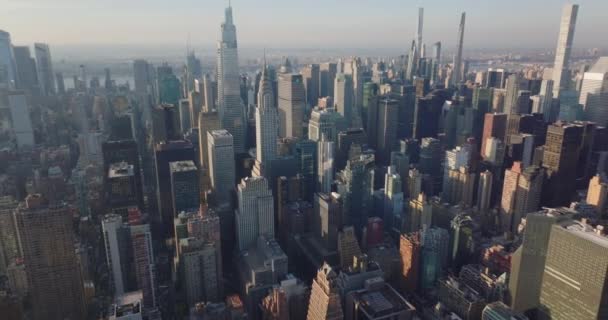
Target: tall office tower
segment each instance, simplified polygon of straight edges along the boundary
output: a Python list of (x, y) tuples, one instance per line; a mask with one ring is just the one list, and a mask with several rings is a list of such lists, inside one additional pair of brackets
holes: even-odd
[(30, 50), (28, 46), (16, 46), (13, 48), (16, 66), (16, 70), (18, 71), (18, 76), (19, 82), (17, 88), (22, 90), (26, 90), (31, 93), (39, 93), (37, 70), (36, 69), (36, 62), (31, 56)]
[(130, 235), (128, 226), (123, 222), (123, 218), (119, 215), (113, 214), (109, 214), (104, 216), (101, 224), (105, 246), (106, 260), (110, 273), (111, 286), (115, 295), (118, 296), (135, 289), (130, 286), (133, 279), (129, 279), (131, 263), (129, 260), (130, 252)]
[(340, 320), (345, 318), (342, 309), (340, 292), (337, 281), (338, 277), (337, 273), (325, 262), (322, 267), (318, 270), (317, 275), (313, 281), (310, 296), (310, 300), (306, 320)]
[(342, 224), (347, 225), (353, 225), (358, 236), (360, 236), (363, 228), (367, 221), (372, 205), (372, 200), (374, 180), (374, 164), (373, 155), (365, 156), (361, 155), (348, 160), (346, 168), (337, 174), (337, 190), (341, 197), (343, 203), (344, 215), (342, 218)]
[(375, 129), (377, 119), (372, 116), (373, 109), (377, 106), (379, 97), (379, 84), (372, 82), (365, 82), (363, 86), (362, 101), (361, 109), (362, 117), (362, 123), (365, 129), (368, 134), (370, 141), (376, 141), (375, 137), (372, 133)]
[(408, 59), (406, 72), (405, 79), (411, 82), (413, 81), (417, 71), (418, 53), (416, 44), (416, 40), (413, 40), (411, 46), (410, 51), (408, 55)]
[(331, 188), (334, 178), (334, 162), (335, 142), (326, 140), (324, 134), (321, 139), (317, 144), (317, 186), (316, 191), (321, 192), (327, 193), (331, 192)]
[(313, 107), (317, 105), (318, 98), (320, 97), (320, 66), (317, 64), (309, 64), (302, 70), (302, 74), (304, 82), (306, 93), (306, 102), (309, 107)]
[(306, 102), (306, 91), (304, 87), (304, 81), (302, 75), (287, 73), (281, 73), (278, 77), (278, 108), (280, 121), (279, 124), (279, 137), (296, 137), (301, 138), (303, 134), (303, 125)]
[(326, 250), (333, 251), (337, 249), (337, 242), (339, 229), (342, 227), (342, 219), (343, 213), (342, 198), (338, 193), (332, 192), (331, 194), (325, 193), (316, 193), (314, 201), (314, 213), (312, 227), (314, 236), (320, 241)]
[(170, 179), (172, 203), (174, 218), (180, 213), (184, 211), (188, 212), (189, 211), (197, 210), (200, 206), (201, 201), (200, 196), (201, 192), (199, 186), (200, 181), (197, 168), (194, 161), (189, 160), (187, 161), (177, 161), (169, 163), (170, 169)]
[(221, 130), (219, 115), (217, 111), (210, 111), (202, 111), (199, 115), (198, 121), (199, 135), (199, 162), (201, 165), (202, 169), (208, 169), (209, 166), (208, 161), (208, 133), (217, 130)]
[(208, 147), (208, 167), (211, 186), (219, 202), (230, 203), (231, 197), (234, 190), (234, 184), (236, 179), (233, 138), (231, 134), (226, 130), (215, 130), (207, 133)]
[(418, 169), (422, 174), (431, 176), (433, 181), (432, 191), (429, 195), (437, 193), (441, 187), (443, 175), (441, 168), (441, 159), (442, 149), (440, 141), (434, 138), (423, 138), (421, 143), (420, 152), (420, 159)]
[(465, 25), (466, 14), (464, 11), (461, 16), (460, 25), (459, 24), (457, 43), (457, 50), (456, 54), (454, 58), (454, 67), (451, 78), (452, 80), (452, 85), (458, 85), (462, 80), (462, 72), (463, 74), (462, 67), (463, 41), (464, 37)]
[(401, 234), (399, 248), (402, 266), (401, 278), (401, 286), (403, 290), (411, 294), (418, 290), (420, 268), (421, 246), (419, 232), (407, 234)]
[(357, 57), (352, 60), (352, 72), (354, 96), (354, 109), (356, 112), (356, 116), (354, 126), (359, 127), (363, 127), (362, 116), (363, 97), (364, 81), (364, 74), (365, 70), (362, 64), (361, 59)]
[(421, 54), (420, 58), (425, 58), (422, 54), (423, 42), (422, 44), (423, 23), (424, 8), (420, 7), (419, 9), (418, 7), (418, 21), (416, 31), (416, 39), (415, 43), (416, 43), (417, 52)]
[(269, 77), (266, 64), (265, 64), (262, 74), (259, 86), (255, 115), (256, 125), (256, 161), (254, 169), (254, 175), (261, 176), (269, 176), (267, 171), (272, 160), (276, 159), (277, 155), (277, 144), (279, 128), (279, 118), (278, 111), (274, 102), (274, 94), (271, 81)]
[(509, 230), (514, 233), (516, 233), (521, 219), (527, 214), (535, 211), (539, 209), (544, 178), (544, 169), (534, 166), (523, 169), (521, 162), (515, 162), (512, 168), (505, 171), (504, 182), (501, 201), (501, 210), (503, 229), (505, 231)]
[[(317, 151), (317, 143), (311, 140), (301, 140), (296, 143), (294, 152), (294, 156), (296, 160), (297, 164), (298, 172), (302, 175), (306, 182), (309, 192), (310, 197), (314, 191), (316, 184), (316, 179)], [(312, 200), (311, 196), (308, 200)]]
[(450, 242), (448, 230), (436, 227), (431, 228), (424, 228), (420, 233), (422, 249), (421, 257), (422, 261), (421, 270), (422, 273), (420, 281), (422, 290), (425, 292), (436, 287), (437, 280), (442, 277), (447, 270), (448, 264), (449, 240)]
[(485, 155), (486, 145), (489, 138), (495, 138), (499, 139), (505, 143), (505, 134), (507, 129), (507, 125), (508, 115), (504, 113), (488, 113), (485, 115), (484, 122), (483, 131), (481, 145), (481, 149), (482, 155)]
[(546, 186), (543, 191), (543, 205), (554, 207), (562, 205), (569, 205), (576, 187), (576, 173), (577, 163), (579, 158), (580, 146), (583, 140), (583, 127), (579, 125), (563, 123), (560, 122), (550, 125), (547, 130), (546, 141), (544, 148), (542, 165), (546, 168), (548, 180)]
[(422, 188), (422, 175), (417, 169), (413, 168), (414, 169), (410, 169), (408, 173), (408, 177), (407, 182), (408, 180), (407, 189), (407, 193), (406, 193), (409, 199), (410, 198), (416, 197), (423, 191)]
[(402, 227), (402, 218), (404, 206), (404, 196), (401, 176), (396, 171), (395, 167), (389, 166), (385, 176), (384, 193), (384, 211), (383, 218), (384, 224), (387, 230), (395, 229), (400, 231)]
[(358, 256), (362, 253), (356, 236), (354, 227), (349, 226), (343, 228), (341, 232), (339, 232), (337, 245), (340, 264), (343, 269), (347, 269), (353, 265), (354, 258)]
[(507, 76), (508, 78), (508, 73), (503, 69), (497, 69), (489, 68), (487, 72), (487, 75), (484, 83), (483, 84), (484, 87), (488, 88), (492, 88), (501, 89), (505, 87)]
[(177, 130), (178, 134), (182, 135), (186, 133), (191, 130), (192, 126), (192, 122), (191, 105), (189, 99), (180, 99), (176, 109), (177, 109), (178, 125), (179, 125)]
[(170, 169), (170, 162), (194, 160), (195, 158), (194, 149), (191, 143), (186, 141), (173, 141), (163, 144), (157, 144), (155, 148), (155, 157), (157, 204), (161, 220), (167, 229), (164, 231), (169, 232), (173, 230), (172, 225), (174, 218), (172, 195), (170, 181), (171, 174)]
[(8, 105), (12, 122), (12, 131), (15, 136), (18, 148), (32, 148), (35, 144), (33, 126), (25, 93), (21, 91), (15, 91), (8, 93)]
[(479, 211), (483, 213), (488, 212), (491, 206), (492, 202), (493, 178), (493, 173), (487, 170), (480, 173), (479, 177), (477, 195), (477, 207)]
[(134, 83), (134, 88), (135, 92), (139, 95), (146, 95), (154, 93), (154, 68), (145, 60), (139, 59), (133, 61)]
[(430, 81), (432, 85), (434, 85), (440, 82), (439, 75), (439, 70), (441, 67), (441, 42), (436, 42), (433, 46), (433, 56), (431, 76)]
[(258, 238), (264, 235), (274, 237), (275, 230), (274, 215), (274, 202), (273, 197), (268, 185), (268, 181), (263, 177), (256, 177), (252, 178), (244, 178), (238, 186), (238, 210), (236, 214), (236, 222), (238, 250), (246, 250), (254, 246)]
[(222, 128), (228, 131), (233, 138), (234, 142), (233, 152), (237, 153), (241, 153), (245, 152), (246, 131), (245, 112), (240, 95), (240, 77), (238, 59), (236, 28), (233, 22), (232, 8), (230, 5), (225, 11), (225, 20), (221, 27), (221, 39), (218, 43), (217, 71), (218, 93), (218, 109)]
[(608, 277), (608, 239), (603, 233), (603, 228), (595, 229), (584, 222), (573, 221), (568, 225), (553, 225), (549, 240), (540, 293), (540, 319), (608, 319), (608, 303), (607, 299)]
[(18, 258), (22, 256), (18, 244), (18, 239), (13, 216), (13, 212), (18, 204), (12, 196), (2, 196), (0, 199), (0, 274), (7, 275), (7, 267)]
[(570, 80), (569, 65), (570, 56), (573, 42), (576, 22), (579, 6), (575, 4), (568, 4), (564, 6), (560, 23), (560, 27), (553, 70), (553, 80), (554, 84), (553, 89), (553, 98), (559, 98), (561, 91), (568, 88)]
[(211, 243), (195, 237), (184, 238), (179, 241), (180, 253), (180, 263), (183, 267), (183, 283), (185, 287), (186, 299), (189, 306), (193, 306), (201, 301), (219, 301), (219, 295), (218, 284), (222, 279), (217, 279), (218, 269), (218, 259), (216, 246), (219, 244)]
[(475, 173), (470, 171), (469, 167), (462, 166), (457, 169), (452, 169), (448, 171), (447, 184), (444, 184), (447, 188), (443, 190), (444, 199), (453, 204), (461, 204), (470, 207), (474, 205), (473, 201), (474, 195)]
[(390, 155), (397, 145), (397, 137), (398, 117), (400, 105), (398, 100), (392, 99), (388, 97), (380, 98), (378, 105), (378, 112), (376, 130), (375, 136), (377, 137), (376, 147), (377, 151), (376, 155), (378, 163), (384, 165), (388, 165), (390, 161)]
[(563, 212), (559, 210), (547, 209), (542, 211), (528, 214), (526, 220), (525, 229), (523, 233), (523, 241), (521, 245), (515, 252), (512, 257), (511, 268), (511, 274), (508, 285), (511, 298), (511, 308), (517, 312), (524, 312), (538, 307), (542, 280), (545, 267), (545, 263), (551, 231), (552, 225), (568, 218), (569, 211)]
[(337, 63), (324, 63), (320, 65), (320, 97), (326, 97), (330, 96), (333, 97), (334, 91), (334, 83), (337, 72)]
[(443, 193), (450, 193), (449, 178), (449, 174), (450, 170), (458, 170), (462, 167), (468, 167), (471, 163), (472, 156), (473, 150), (468, 146), (457, 146), (455, 149), (445, 151), (444, 165), (443, 186)]
[(520, 78), (517, 74), (513, 74), (508, 77), (506, 85), (506, 94), (504, 104), (503, 112), (508, 115), (513, 114), (518, 114), (518, 99), (520, 88)]
[(14, 89), (18, 82), (16, 64), (11, 40), (10, 33), (0, 30), (0, 88), (5, 88)]
[(155, 308), (157, 304), (155, 264), (150, 227), (148, 224), (130, 225), (130, 233), (133, 249), (133, 260), (135, 271), (135, 277), (138, 288), (143, 292), (143, 303), (145, 309), (151, 309)]
[(606, 202), (608, 199), (608, 185), (605, 180), (599, 175), (595, 175), (589, 182), (587, 196), (586, 200), (587, 204), (594, 206), (598, 214), (602, 216), (606, 209)]
[(354, 93), (353, 80), (352, 75), (340, 73), (336, 75), (334, 87), (334, 99), (337, 111), (344, 117), (347, 124), (350, 129), (356, 120), (358, 109), (357, 111), (354, 102)]
[(608, 57), (601, 57), (596, 62), (588, 71), (584, 73), (580, 95), (579, 103), (584, 106), (584, 109), (588, 119), (591, 119), (601, 126), (605, 126), (608, 125)]
[(208, 112), (216, 109), (215, 103), (216, 99), (216, 94), (213, 88), (213, 84), (209, 74), (204, 74), (202, 80), (202, 89), (200, 93), (203, 97), (203, 110)]
[(343, 121), (344, 120), (342, 116), (336, 112), (334, 108), (330, 108), (324, 109), (314, 108), (311, 114), (308, 126), (308, 131), (309, 139), (315, 141), (320, 141), (323, 135), (325, 139), (331, 141), (337, 141), (337, 137), (338, 133), (342, 127)]
[(409, 228), (405, 228), (411, 232), (417, 232), (422, 229), (431, 227), (432, 219), (432, 208), (431, 204), (425, 194), (422, 192), (415, 196), (412, 195), (408, 205), (409, 207), (409, 222)]
[(73, 233), (72, 218), (68, 207), (64, 205), (48, 205), (39, 194), (27, 196), (24, 203), (20, 204), (14, 214), (19, 243), (25, 261), (27, 261), (26, 269), (28, 288), (32, 305), (36, 307), (32, 309), (33, 319), (85, 319), (85, 306), (82, 281), (74, 248), (75, 238)]
[(44, 95), (50, 95), (55, 93), (55, 80), (51, 56), (50, 49), (48, 45), (43, 43), (35, 43), (34, 46), (35, 55), (38, 74), (38, 78), (41, 90)]
[(437, 92), (434, 92), (424, 97), (416, 97), (415, 99), (413, 133), (413, 138), (420, 139), (427, 137), (437, 137), (439, 130), (439, 121), (436, 119), (440, 119), (444, 104), (447, 98), (445, 91), (441, 91)]
[(152, 138), (155, 144), (179, 139), (180, 134), (179, 129), (180, 125), (179, 114), (179, 106), (176, 104), (163, 103), (165, 104), (158, 105), (152, 108)]

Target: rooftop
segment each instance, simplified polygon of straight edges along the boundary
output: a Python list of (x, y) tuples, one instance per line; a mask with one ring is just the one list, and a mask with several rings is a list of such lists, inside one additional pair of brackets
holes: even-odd
[(185, 161), (179, 161), (171, 162), (169, 163), (171, 172), (181, 172), (196, 171), (198, 170), (196, 166), (192, 160), (189, 160)]
[(588, 73), (608, 73), (608, 56), (603, 56), (605, 57), (600, 57), (595, 63), (589, 70)]
[(128, 317), (128, 316), (141, 313), (141, 302), (143, 298), (143, 295), (141, 291), (136, 291), (130, 292), (117, 297), (116, 302), (112, 307), (112, 315), (109, 319), (120, 319), (123, 317)]
[(383, 282), (381, 278), (375, 278), (367, 281), (366, 288), (352, 293), (354, 301), (358, 302), (362, 312), (368, 315), (368, 318), (373, 319), (383, 318), (391, 314), (406, 312), (413, 312), (416, 308), (406, 300), (389, 285)]
[(128, 162), (119, 162), (111, 164), (108, 173), (108, 177), (111, 178), (117, 178), (133, 176), (134, 174), (134, 166), (131, 164), (126, 163)]

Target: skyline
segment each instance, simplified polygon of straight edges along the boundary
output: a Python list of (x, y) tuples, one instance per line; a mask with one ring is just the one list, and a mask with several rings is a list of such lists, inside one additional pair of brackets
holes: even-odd
[[(15, 43), (22, 44), (44, 41), (55, 47), (74, 48), (125, 46), (142, 47), (157, 45), (170, 46), (185, 46), (190, 41), (192, 48), (213, 48), (219, 39), (217, 28), (222, 19), (222, 11), (229, 1), (217, 1), (213, 3), (203, 3), (192, 0), (181, 0), (169, 4), (156, 0), (146, 1), (146, 6), (136, 3), (120, 3), (121, 10), (116, 10), (115, 0), (78, 2), (73, 0), (58, 0), (50, 4), (40, 0), (5, 0), (0, 18), (0, 29), (10, 32)], [(233, 1), (235, 23), (239, 31), (239, 45), (244, 48), (270, 47), (279, 48), (311, 48), (334, 49), (368, 47), (372, 46), (380, 49), (405, 48), (416, 35), (417, 4), (391, 0), (369, 3), (358, 1), (354, 3), (339, 0), (328, 3), (318, 0), (309, 1), (305, 4), (289, 1), (274, 3), (270, 0), (260, 0), (255, 2)], [(503, 3), (495, 1), (479, 4), (468, 0), (453, 4), (432, 0), (418, 6), (425, 8), (423, 42), (428, 45), (441, 40), (445, 48), (455, 48), (460, 13), (467, 12), (467, 26), (464, 50), (500, 48), (522, 49), (527, 48), (553, 48), (557, 40), (561, 10), (566, 3), (544, 0), (531, 3), (520, 0)], [(597, 30), (608, 29), (608, 22), (600, 14), (608, 9), (608, 3), (598, 0), (578, 1), (582, 8), (576, 33), (575, 48), (592, 48), (607, 41), (598, 41)], [(25, 23), (24, 15), (44, 26), (44, 32)], [(504, 19), (487, 19), (488, 12), (501, 12)], [(523, 13), (519, 9), (525, 4), (528, 9)], [(168, 19), (177, 16), (184, 19)]]

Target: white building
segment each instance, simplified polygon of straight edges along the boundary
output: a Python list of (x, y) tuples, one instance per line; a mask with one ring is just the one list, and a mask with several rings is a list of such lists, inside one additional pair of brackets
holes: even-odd
[(226, 130), (215, 130), (207, 133), (209, 174), (211, 185), (219, 200), (229, 200), (234, 187), (235, 175), (234, 147), (233, 136)]
[(597, 123), (602, 126), (606, 126), (608, 123), (608, 57), (600, 57), (590, 69), (589, 71), (584, 73), (579, 102), (584, 108), (586, 114), (586, 118)]
[(245, 250), (255, 245), (257, 238), (264, 235), (274, 238), (274, 202), (272, 194), (268, 186), (268, 181), (263, 177), (254, 177), (252, 178), (244, 178), (238, 186), (238, 210), (236, 213), (237, 242), (239, 250)]
[(278, 111), (274, 103), (274, 94), (267, 70), (266, 64), (262, 73), (258, 94), (258, 101), (255, 113), (256, 129), (256, 162), (254, 172), (257, 176), (265, 175), (269, 162), (275, 159), (277, 154), (277, 144), (279, 121)]

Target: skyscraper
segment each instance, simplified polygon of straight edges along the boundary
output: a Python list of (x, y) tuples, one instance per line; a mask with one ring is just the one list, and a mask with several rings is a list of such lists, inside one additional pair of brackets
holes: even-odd
[(337, 112), (341, 114), (345, 119), (348, 126), (351, 127), (356, 116), (356, 109), (354, 103), (354, 94), (353, 79), (351, 75), (341, 73), (336, 75), (334, 87), (334, 99), (336, 107)]
[(576, 22), (578, 11), (578, 5), (574, 4), (568, 4), (564, 6), (560, 23), (560, 27), (553, 70), (553, 80), (554, 84), (553, 89), (553, 98), (559, 98), (562, 90), (567, 89), (570, 77), (569, 70), (568, 71), (570, 57), (574, 36)]
[(174, 219), (181, 211), (190, 211), (197, 210), (200, 206), (200, 194), (201, 194), (199, 186), (200, 181), (198, 173), (198, 169), (192, 160), (185, 161), (177, 161), (169, 163), (172, 204)]
[(317, 144), (318, 148), (317, 155), (318, 162), (317, 167), (317, 186), (316, 190), (319, 192), (329, 193), (334, 179), (334, 162), (335, 142), (326, 140), (325, 135), (323, 135), (321, 139)]
[(588, 71), (584, 73), (580, 95), (579, 103), (584, 106), (584, 110), (588, 120), (591, 119), (601, 126), (605, 126), (608, 125), (608, 57), (601, 57)]
[(254, 171), (255, 175), (268, 177), (266, 170), (268, 170), (269, 163), (277, 157), (277, 143), (279, 127), (279, 120), (278, 111), (274, 102), (274, 94), (271, 81), (268, 74), (267, 66), (265, 65), (261, 77), (258, 94), (258, 100), (255, 113), (256, 127), (256, 161)]
[(423, 45), (422, 40), (423, 26), (423, 22), (424, 8), (420, 7), (419, 9), (418, 7), (418, 21), (416, 31), (416, 44), (417, 52), (422, 55), (419, 57), (423, 58), (422, 53), (422, 49)]
[(608, 301), (606, 301), (608, 280), (608, 239), (603, 233), (603, 228), (595, 229), (584, 221), (581, 222), (576, 221), (565, 225), (553, 225), (548, 245), (540, 294), (540, 319), (604, 319), (608, 317)]
[(274, 202), (272, 194), (268, 186), (268, 181), (263, 177), (256, 177), (252, 178), (244, 178), (238, 186), (238, 210), (236, 214), (236, 222), (238, 250), (246, 250), (254, 246), (257, 240), (260, 236), (264, 236), (274, 237), (275, 230), (274, 213)]
[(85, 319), (85, 307), (83, 297), (83, 285), (74, 248), (75, 240), (70, 212), (66, 205), (49, 205), (38, 193), (27, 197), (24, 203), (15, 210), (15, 220), (20, 247), (23, 251), (23, 257), (27, 262), (26, 267), (28, 287), (33, 308), (33, 319), (37, 320), (54, 319)]
[(218, 200), (222, 202), (229, 202), (233, 191), (236, 178), (234, 156), (233, 136), (226, 130), (215, 130), (207, 133), (208, 145), (208, 166), (211, 185)]
[(19, 89), (26, 90), (31, 93), (38, 93), (38, 78), (35, 60), (31, 56), (30, 50), (28, 46), (15, 46), (13, 51), (14, 51), (16, 66), (18, 73), (19, 82), (17, 86)]
[(168, 143), (155, 145), (155, 154), (157, 193), (157, 204), (160, 215), (160, 219), (168, 229), (164, 231), (170, 232), (173, 228), (172, 225), (174, 217), (170, 180), (171, 176), (170, 167), (170, 163), (176, 161), (185, 161), (189, 160), (194, 161), (194, 149), (191, 143), (186, 141), (172, 141)]
[(15, 59), (14, 55), (13, 50), (10, 33), (0, 30), (0, 87), (9, 88), (14, 89), (18, 81), (17, 77), (17, 73)]
[(334, 91), (334, 83), (337, 71), (337, 67), (336, 63), (324, 63), (320, 65), (320, 96), (325, 97), (329, 96), (333, 97)]
[(416, 232), (417, 233), (406, 234), (402, 234), (400, 238), (400, 251), (402, 266), (402, 289), (409, 293), (414, 293), (418, 288), (418, 286), (420, 267), (421, 249), (420, 234)]
[(478, 190), (477, 193), (477, 207), (481, 213), (487, 212), (490, 208), (492, 202), (493, 180), (493, 174), (487, 170), (479, 174)]
[(198, 123), (199, 143), (199, 162), (202, 168), (207, 169), (209, 168), (208, 160), (208, 132), (221, 129), (219, 115), (217, 111), (211, 110), (203, 111), (199, 113)]
[(507, 231), (516, 232), (521, 219), (528, 213), (533, 212), (539, 209), (544, 178), (544, 170), (536, 166), (531, 166), (525, 169), (522, 168), (521, 162), (515, 162), (512, 168), (505, 171), (504, 183), (501, 201), (501, 212), (503, 224), (503, 230)]
[(42, 93), (45, 95), (50, 95), (55, 93), (55, 78), (53, 69), (51, 56), (50, 49), (48, 45), (43, 43), (35, 43), (34, 46), (38, 76), (38, 78)]
[(511, 296), (511, 307), (514, 311), (523, 312), (538, 307), (542, 280), (545, 267), (545, 262), (552, 225), (567, 218), (568, 212), (563, 212), (559, 210), (544, 210), (539, 212), (531, 213), (527, 215), (522, 245), (516, 250), (512, 257), (511, 268), (511, 274), (508, 285)]
[(583, 126), (575, 124), (563, 123), (559, 122), (549, 126), (547, 130), (546, 141), (544, 148), (542, 165), (547, 171), (548, 180), (543, 191), (543, 204), (548, 206), (555, 207), (562, 205), (568, 205), (576, 187), (576, 169), (580, 151), (580, 147), (583, 141)]
[(318, 271), (316, 278), (313, 280), (310, 299), (307, 316), (307, 320), (340, 320), (344, 318), (341, 302), (341, 298), (337, 282), (338, 275), (336, 273), (327, 263), (325, 263)]
[(391, 152), (397, 147), (397, 134), (399, 107), (400, 109), (399, 101), (387, 97), (380, 99), (378, 107), (377, 125), (376, 126), (377, 130), (375, 135), (377, 138), (376, 146), (377, 151), (376, 155), (377, 159), (380, 164), (389, 164)]
[(217, 80), (218, 84), (218, 106), (221, 123), (222, 128), (226, 130), (232, 135), (234, 142), (233, 152), (237, 153), (241, 153), (245, 152), (246, 131), (245, 112), (240, 93), (240, 78), (238, 58), (236, 28), (233, 22), (232, 8), (230, 5), (225, 11), (225, 20), (221, 27), (221, 39), (218, 43)]
[(148, 224), (135, 224), (130, 226), (130, 235), (132, 244), (133, 260), (135, 271), (135, 278), (137, 283), (137, 287), (142, 291), (144, 308), (149, 309), (154, 309), (157, 305), (156, 280), (156, 272), (155, 267), (154, 252), (152, 244), (152, 237), (150, 227)]
[(278, 77), (278, 94), (279, 128), (279, 137), (302, 137), (303, 133), (303, 125), (306, 102), (306, 92), (302, 75), (289, 73), (280, 73)]
[(306, 92), (306, 102), (309, 107), (313, 107), (317, 105), (318, 98), (320, 97), (320, 66), (317, 64), (310, 64), (303, 69), (302, 74), (304, 81)]
[(488, 138), (497, 138), (504, 142), (505, 142), (505, 135), (507, 128), (507, 121), (508, 117), (507, 114), (501, 113), (488, 113), (485, 115), (484, 122), (483, 131), (481, 145), (481, 149), (482, 155), (485, 155), (486, 146)]
[(457, 51), (454, 60), (454, 68), (452, 74), (452, 85), (456, 85), (461, 82), (462, 72), (462, 67), (463, 41), (464, 37), (465, 25), (466, 14), (464, 11), (461, 16), (460, 25), (459, 24), (457, 43)]

